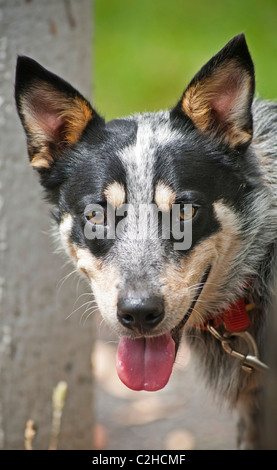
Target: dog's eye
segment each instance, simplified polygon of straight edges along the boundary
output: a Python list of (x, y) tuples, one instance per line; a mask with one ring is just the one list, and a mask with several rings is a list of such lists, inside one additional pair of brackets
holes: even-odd
[(184, 204), (184, 205), (180, 207), (180, 211), (179, 216), (180, 216), (180, 220), (187, 221), (192, 219), (195, 215), (197, 210), (196, 206), (195, 206), (191, 204)]
[(87, 220), (89, 220), (92, 224), (97, 225), (103, 225), (105, 222), (105, 216), (104, 211), (96, 210), (92, 212), (86, 216)]

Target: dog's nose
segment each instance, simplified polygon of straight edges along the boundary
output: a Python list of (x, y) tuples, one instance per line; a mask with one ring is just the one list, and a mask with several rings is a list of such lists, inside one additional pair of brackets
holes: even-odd
[(117, 313), (118, 319), (122, 325), (132, 330), (136, 330), (140, 333), (146, 333), (160, 323), (164, 317), (164, 303), (161, 297), (153, 295), (146, 298), (139, 298), (121, 297), (118, 301), (118, 308)]

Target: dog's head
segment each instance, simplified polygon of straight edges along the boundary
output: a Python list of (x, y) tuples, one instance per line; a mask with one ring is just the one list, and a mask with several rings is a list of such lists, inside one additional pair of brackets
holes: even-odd
[(56, 216), (62, 241), (67, 251), (79, 270), (87, 275), (102, 315), (121, 338), (118, 356), (118, 369), (121, 379), (133, 389), (155, 390), (164, 386), (170, 375), (182, 330), (205, 321), (208, 316), (217, 314), (243, 288), (240, 273), (232, 268), (241, 255), (243, 214), (246, 197), (253, 189), (255, 170), (247, 178), (245, 168), (251, 156), (252, 123), (251, 108), (254, 90), (254, 70), (244, 37), (240, 35), (232, 40), (200, 70), (190, 83), (177, 105), (169, 111), (136, 115), (106, 123), (83, 96), (70, 85), (29, 58), (23, 57), (18, 58), (16, 85), (16, 100), (19, 114), (26, 132), (30, 163), (39, 174), (49, 200), (56, 206)]

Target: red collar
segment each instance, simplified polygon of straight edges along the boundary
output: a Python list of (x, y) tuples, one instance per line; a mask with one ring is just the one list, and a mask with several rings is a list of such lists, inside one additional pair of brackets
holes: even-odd
[(222, 322), (226, 330), (230, 332), (236, 332), (245, 331), (250, 325), (250, 319), (248, 313), (251, 310), (255, 309), (255, 304), (246, 304), (243, 298), (237, 301), (229, 306), (227, 310), (223, 312), (223, 314), (215, 318), (208, 319), (205, 324), (197, 326), (201, 329), (207, 330), (207, 323), (212, 321), (212, 327), (217, 328)]

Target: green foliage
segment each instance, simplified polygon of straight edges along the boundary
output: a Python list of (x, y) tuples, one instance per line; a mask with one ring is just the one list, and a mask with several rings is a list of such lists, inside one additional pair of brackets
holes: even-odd
[(201, 66), (230, 39), (239, 32), (244, 32), (256, 67), (256, 87), (258, 94), (266, 98), (277, 98), (277, 31), (276, 27), (277, 5), (276, 0), (111, 0), (94, 0), (94, 86), (93, 101), (96, 108), (108, 119), (139, 111), (148, 111), (167, 108), (175, 104), (188, 83)]

